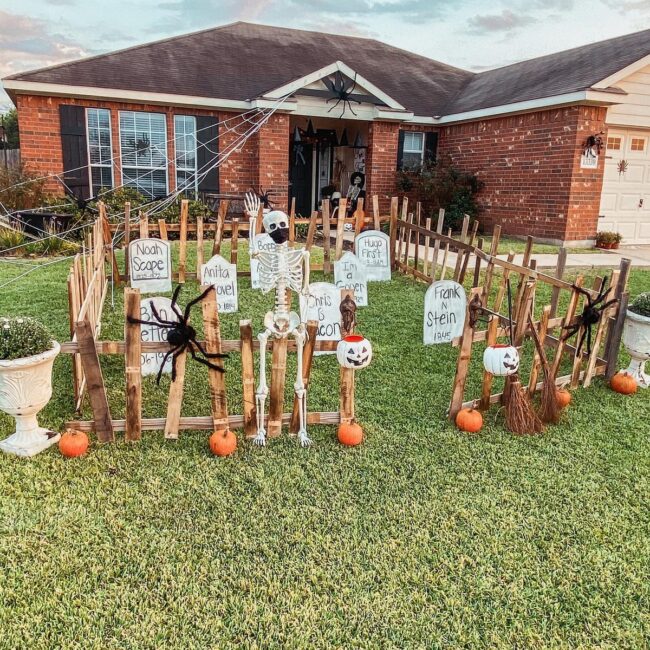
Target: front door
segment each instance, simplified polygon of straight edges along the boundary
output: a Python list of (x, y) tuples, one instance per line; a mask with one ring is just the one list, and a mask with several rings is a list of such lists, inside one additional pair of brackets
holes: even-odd
[(313, 147), (311, 143), (295, 142), (291, 144), (290, 151), (289, 188), (290, 198), (295, 198), (296, 202), (296, 214), (305, 217), (310, 217), (312, 210)]

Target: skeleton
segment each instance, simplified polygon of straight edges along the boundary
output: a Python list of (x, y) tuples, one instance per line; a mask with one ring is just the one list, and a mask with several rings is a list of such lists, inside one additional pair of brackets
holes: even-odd
[(260, 380), (256, 390), (257, 432), (253, 440), (255, 444), (262, 446), (266, 445), (266, 431), (264, 427), (265, 411), (265, 404), (268, 393), (266, 378), (266, 348), (269, 337), (283, 339), (291, 336), (295, 338), (297, 350), (297, 375), (294, 387), (299, 409), (299, 425), (298, 438), (302, 447), (309, 446), (312, 442), (306, 432), (306, 388), (304, 384), (302, 362), (303, 350), (306, 340), (306, 329), (298, 314), (292, 311), (287, 303), (287, 289), (299, 292), (304, 296), (309, 296), (309, 251), (302, 249), (289, 249), (287, 242), (289, 229), (289, 218), (284, 212), (277, 210), (263, 212), (263, 227), (275, 244), (274, 249), (269, 251), (254, 251), (254, 236), (260, 203), (259, 197), (252, 193), (248, 193), (245, 200), (245, 209), (250, 219), (249, 238), (251, 257), (257, 260), (260, 285), (263, 294), (275, 289), (275, 305), (273, 310), (266, 313), (264, 320), (265, 330), (257, 335), (260, 342)]

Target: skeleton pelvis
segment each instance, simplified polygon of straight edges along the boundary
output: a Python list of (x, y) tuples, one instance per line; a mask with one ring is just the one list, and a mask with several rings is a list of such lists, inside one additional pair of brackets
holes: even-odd
[(267, 312), (264, 319), (264, 324), (266, 328), (272, 332), (274, 337), (279, 338), (285, 337), (295, 330), (300, 325), (300, 318), (298, 314), (294, 312), (291, 312), (283, 314), (275, 314), (272, 312)]

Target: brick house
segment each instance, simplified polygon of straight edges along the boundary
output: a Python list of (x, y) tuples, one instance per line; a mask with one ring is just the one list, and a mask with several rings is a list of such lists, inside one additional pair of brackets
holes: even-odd
[[(22, 159), (39, 174), (59, 174), (77, 195), (94, 196), (100, 187), (133, 186), (154, 197), (164, 196), (184, 185), (188, 191), (230, 194), (261, 187), (274, 190), (279, 208), (295, 197), (298, 212), (308, 214), (332, 185), (345, 195), (353, 170), (364, 170), (367, 194), (377, 194), (384, 205), (395, 192), (395, 169), (448, 153), (459, 168), (476, 173), (486, 184), (480, 195), (483, 223), (489, 228), (499, 222), (507, 234), (535, 236), (553, 242), (590, 243), (598, 230), (619, 230), (627, 243), (650, 243), (650, 30), (475, 74), (372, 40), (242, 23), (233, 24), (9, 77), (2, 82), (18, 109)], [(260, 129), (244, 141), (246, 131), (262, 110), (270, 115)], [(600, 135), (607, 146), (600, 151), (586, 148), (587, 137)], [(337, 103), (339, 88), (352, 92), (349, 104)]]

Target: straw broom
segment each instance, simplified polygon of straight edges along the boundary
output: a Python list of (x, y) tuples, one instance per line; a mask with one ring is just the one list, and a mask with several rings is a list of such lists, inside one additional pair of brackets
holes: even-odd
[(529, 324), (537, 352), (540, 358), (544, 376), (538, 413), (540, 419), (545, 423), (550, 423), (557, 424), (560, 419), (561, 410), (557, 398), (557, 390), (544, 349), (531, 317), (529, 317)]

